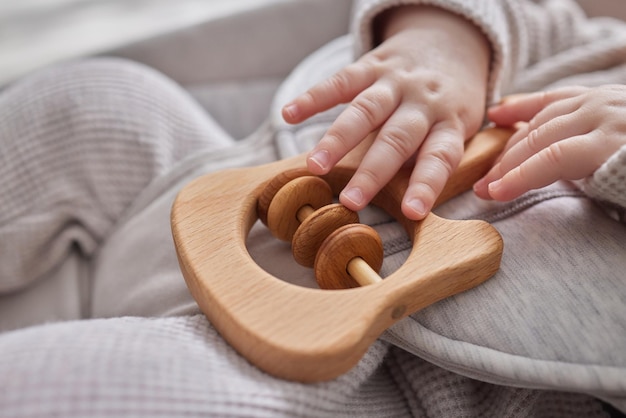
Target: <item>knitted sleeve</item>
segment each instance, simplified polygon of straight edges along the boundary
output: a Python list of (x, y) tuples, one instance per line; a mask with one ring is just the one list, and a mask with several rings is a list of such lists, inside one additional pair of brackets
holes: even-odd
[(591, 197), (619, 206), (622, 210), (622, 214), (626, 209), (626, 145), (623, 146), (615, 153), (591, 176), (578, 183), (583, 191)]
[(351, 32), (354, 38), (355, 56), (359, 56), (371, 49), (374, 45), (372, 26), (375, 17), (384, 11), (395, 6), (410, 4), (426, 4), (440, 7), (463, 16), (477, 25), (486, 36), (491, 44), (492, 52), (492, 58), (487, 96), (488, 101), (493, 101), (496, 95), (497, 85), (501, 77), (501, 70), (505, 67), (504, 60), (511, 55), (508, 49), (511, 43), (507, 27), (507, 18), (502, 6), (499, 5), (500, 0), (355, 0)]
[(501, 95), (524, 91), (534, 91), (543, 89), (565, 78), (578, 74), (587, 74), (613, 67), (626, 60), (626, 28), (623, 22), (612, 19), (589, 19), (574, 0), (549, 0), (538, 1), (530, 0), (355, 0), (352, 18), (351, 32), (355, 40), (355, 53), (358, 57), (373, 47), (372, 24), (375, 17), (385, 10), (397, 6), (409, 4), (426, 4), (440, 7), (465, 17), (479, 27), (491, 44), (492, 55), (487, 95), (489, 104), (498, 101)]

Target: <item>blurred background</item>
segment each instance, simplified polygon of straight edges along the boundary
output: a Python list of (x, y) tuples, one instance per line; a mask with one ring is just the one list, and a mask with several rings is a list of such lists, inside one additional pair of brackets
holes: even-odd
[[(254, 104), (260, 101), (269, 103), (278, 84), (302, 59), (325, 43), (347, 32), (352, 0), (0, 0), (0, 87), (34, 70), (56, 62), (88, 55), (114, 55), (129, 58), (152, 66), (180, 83), (238, 139), (253, 131), (268, 113)], [(577, 0), (590, 16), (607, 15), (626, 19), (626, 0)]]
[(24, 73), (49, 63), (68, 58), (110, 50), (122, 45), (197, 24), (201, 22), (260, 7), (277, 0), (51, 0), (0, 0), (0, 85)]
[(0, 0), (0, 89), (22, 76), (47, 65), (84, 56), (110, 55), (130, 59), (151, 66), (179, 83), (235, 138), (243, 138), (252, 133), (266, 117), (275, 91), (280, 83), (303, 58), (329, 41), (347, 33), (351, 0)]
[[(261, 7), (273, 3), (296, 3), (307, 0), (0, 0), (0, 86), (24, 73), (52, 62), (77, 56), (111, 50), (123, 45), (198, 24), (202, 22)], [(623, 0), (578, 0), (590, 15), (612, 15), (626, 19), (626, 8)], [(342, 11), (348, 10), (342, 6)], [(349, 2), (339, 1), (344, 4)]]

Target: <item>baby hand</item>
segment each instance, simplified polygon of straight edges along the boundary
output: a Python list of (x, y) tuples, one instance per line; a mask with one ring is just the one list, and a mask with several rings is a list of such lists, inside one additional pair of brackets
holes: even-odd
[(313, 87), (284, 107), (283, 116), (287, 122), (298, 123), (317, 113), (343, 103), (351, 103), (339, 116), (307, 158), (308, 169), (314, 174), (324, 175), (372, 132), (377, 132), (375, 139), (363, 158), (356, 172), (340, 195), (340, 201), (350, 209), (359, 210), (366, 206), (407, 161), (414, 164), (410, 182), (402, 203), (402, 212), (410, 219), (421, 219), (427, 214), (462, 157), (464, 141), (478, 130), (483, 120), (489, 57), (489, 48), (482, 34), (470, 23), (461, 18), (436, 8), (406, 6), (396, 27), (382, 44), (325, 81)]
[(608, 85), (596, 88), (569, 87), (547, 92), (541, 92), (513, 97), (489, 109), (488, 116), (495, 123), (502, 126), (512, 126), (521, 121), (519, 128), (509, 140), (497, 163), (474, 187), (476, 194), (482, 198), (503, 201), (511, 200), (532, 189), (541, 188), (559, 180), (577, 180), (589, 176), (626, 142), (626, 85)]

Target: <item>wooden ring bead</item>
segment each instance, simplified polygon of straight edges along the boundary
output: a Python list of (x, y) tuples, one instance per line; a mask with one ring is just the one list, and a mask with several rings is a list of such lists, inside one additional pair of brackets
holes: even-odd
[(333, 202), (333, 193), (329, 184), (321, 178), (314, 176), (303, 176), (294, 179), (285, 184), (281, 189), (277, 191), (268, 208), (267, 219), (267, 227), (276, 238), (286, 241), (291, 241), (295, 233), (301, 222), (298, 218), (298, 214), (301, 209), (305, 207), (311, 207), (314, 211)]
[(316, 256), (324, 240), (337, 229), (345, 225), (359, 223), (359, 214), (338, 203), (328, 205), (324, 206), (312, 213), (304, 219), (300, 219), (302, 223), (298, 228), (295, 233), (292, 240), (292, 250), (294, 258), (299, 264), (308, 267), (314, 267)]
[(314, 268), (315, 276), (319, 286), (324, 289), (343, 289), (355, 287), (380, 281), (378, 274), (382, 266), (384, 256), (383, 245), (379, 235), (372, 227), (362, 224), (352, 224), (341, 227), (334, 232), (322, 243), (317, 255)]
[(268, 226), (268, 221), (267, 217), (270, 204), (277, 192), (285, 185), (292, 180), (299, 177), (310, 175), (310, 172), (305, 168), (287, 170), (276, 175), (264, 186), (262, 191), (258, 198), (257, 205), (257, 215), (264, 225)]

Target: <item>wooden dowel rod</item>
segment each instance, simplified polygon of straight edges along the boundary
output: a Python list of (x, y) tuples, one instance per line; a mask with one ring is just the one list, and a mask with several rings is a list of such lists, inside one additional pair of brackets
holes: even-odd
[(299, 209), (297, 213), (297, 217), (298, 221), (302, 223), (305, 220), (314, 213), (315, 209), (312, 206), (308, 205), (304, 205)]
[(374, 284), (382, 281), (382, 279), (375, 270), (373, 270), (369, 264), (362, 258), (357, 256), (350, 261), (347, 266), (347, 270), (350, 275), (362, 286)]

